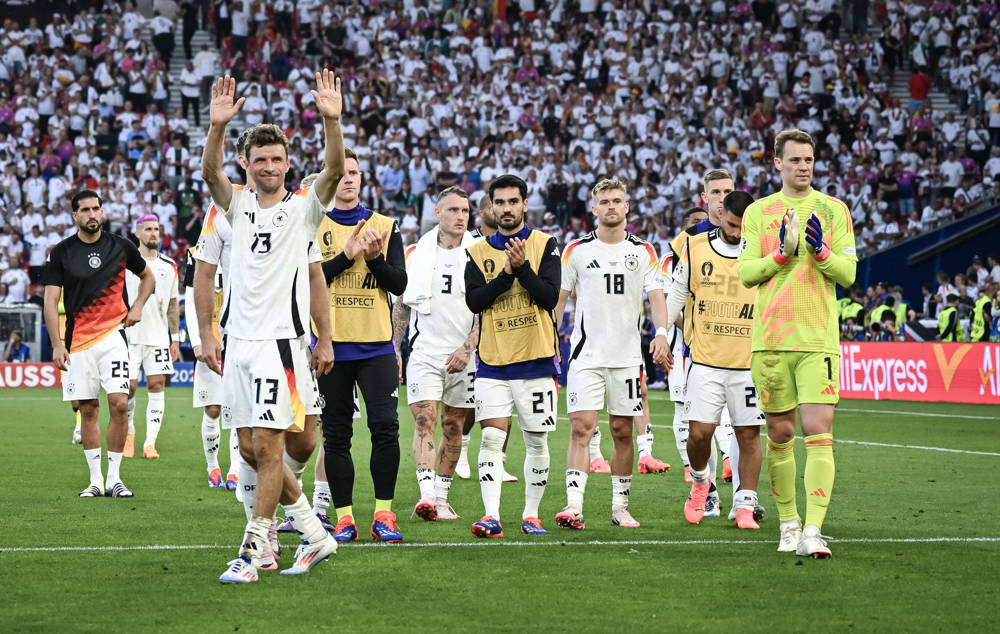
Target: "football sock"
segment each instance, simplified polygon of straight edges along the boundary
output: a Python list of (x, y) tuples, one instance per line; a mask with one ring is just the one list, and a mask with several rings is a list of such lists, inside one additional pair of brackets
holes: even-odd
[(134, 395), (128, 399), (127, 406), (127, 411), (128, 425), (127, 434), (135, 434), (134, 419), (134, 413), (136, 405), (136, 399)]
[(674, 402), (674, 409), (673, 430), (676, 446), (684, 466), (690, 466), (686, 450), (689, 431), (689, 427), (688, 423), (682, 420), (682, 404)]
[(780, 521), (789, 521), (797, 518), (795, 490), (796, 478), (796, 465), (794, 451), (794, 438), (784, 443), (775, 443), (769, 437), (767, 441), (766, 460), (772, 492), (778, 507)]
[(525, 503), (522, 518), (538, 517), (540, 503), (544, 493), (550, 468), (550, 456), (547, 443), (547, 432), (533, 432), (523, 431), (526, 452), (523, 470), (525, 481)]
[(203, 449), (207, 466), (207, 471), (210, 473), (215, 469), (219, 468), (218, 458), (220, 434), (219, 423), (219, 417), (211, 418), (207, 413), (203, 413), (201, 429), (201, 435), (203, 443)]
[(376, 498), (374, 512), (376, 513), (384, 511), (392, 512), (391, 511), (392, 500), (381, 500)]
[(612, 475), (612, 511), (628, 508), (632, 476), (626, 476)]
[(730, 460), (730, 464), (732, 471), (732, 477), (733, 491), (735, 492), (740, 489), (739, 462), (740, 452), (735, 432), (730, 438), (729, 454)]
[(486, 516), (499, 517), (500, 497), (503, 471), (502, 458), (502, 447), (506, 433), (497, 427), (483, 427), (481, 445), (478, 460), (478, 467), (481, 492)]
[(710, 470), (707, 468), (699, 470), (691, 466), (690, 473), (695, 484), (702, 486), (710, 483)]
[(459, 460), (461, 461), (462, 458), (467, 458), (469, 444), (470, 442), (471, 434), (463, 434), (461, 442), (461, 451)]
[(267, 535), (271, 522), (271, 518), (258, 517), (254, 516), (249, 519), (245, 529), (245, 533), (239, 553), (239, 555), (248, 559), (255, 565), (257, 565), (267, 543)]
[(582, 511), (585, 491), (588, 477), (588, 473), (579, 470), (571, 469), (566, 469), (566, 476), (567, 505)]
[(422, 500), (432, 498), (434, 493), (435, 474), (433, 469), (421, 468), (417, 468), (416, 473), (417, 481), (420, 493), (420, 497)]
[(651, 455), (653, 441), (653, 437), (652, 433), (646, 433), (641, 435), (637, 436), (636, 441), (638, 452), (638, 457), (643, 458), (644, 456)]
[(326, 515), (331, 502), (331, 496), (328, 482), (316, 480), (314, 484), (314, 489), (312, 498), (313, 512)]
[(338, 522), (344, 517), (349, 516), (353, 518), (353, 508), (352, 504), (347, 506), (335, 508), (335, 512), (337, 517)]
[(592, 462), (597, 459), (603, 458), (600, 445), (601, 439), (601, 433), (599, 427), (595, 431), (589, 443), (590, 457), (590, 461)]
[(109, 450), (107, 455), (108, 457), (108, 470), (106, 483), (108, 488), (121, 481), (120, 474), (120, 467), (123, 455), (122, 452), (113, 452)]
[(833, 439), (832, 434), (817, 434), (805, 437), (806, 457), (806, 463), (804, 471), (804, 482), (807, 495), (805, 524), (821, 528), (825, 517), (831, 494), (835, 476), (835, 466), (833, 452)]
[[(707, 467), (710, 480), (714, 482), (718, 479), (718, 452), (713, 440), (710, 444), (711, 451)], [(692, 466), (692, 474), (694, 470)]]
[[(253, 506), (257, 481), (257, 471), (240, 458), (238, 475), (239, 481), (239, 486), (242, 492), (242, 500), (248, 520), (253, 517)], [(266, 536), (266, 528), (264, 533)]]
[(446, 500), (449, 494), (453, 479), (452, 477), (436, 475), (434, 480), (433, 489), (434, 497), (438, 499)]
[(102, 449), (100, 447), (93, 449), (85, 449), (84, 453), (90, 473), (90, 485), (101, 488), (104, 483), (104, 479), (102, 471), (102, 463), (101, 459)]
[(306, 466), (306, 462), (301, 462), (291, 456), (285, 450), (283, 453), (283, 461), (291, 470), (296, 479), (301, 483), (302, 474)]
[(734, 500), (733, 504), (734, 508), (744, 508), (752, 510), (758, 504), (758, 499), (756, 491), (748, 490), (739, 490), (734, 495)]
[(229, 442), (230, 456), (230, 464), (228, 473), (238, 475), (238, 466), (242, 460), (240, 455), (238, 434), (237, 429), (234, 428), (230, 430)]
[(163, 391), (156, 393), (149, 393), (146, 412), (146, 438), (143, 446), (155, 446), (159, 431), (161, 426), (165, 408), (165, 400)]
[(293, 504), (282, 505), (285, 512), (285, 517), (299, 534), (304, 542), (314, 543), (325, 538), (328, 534), (310, 507), (306, 497), (303, 493)]

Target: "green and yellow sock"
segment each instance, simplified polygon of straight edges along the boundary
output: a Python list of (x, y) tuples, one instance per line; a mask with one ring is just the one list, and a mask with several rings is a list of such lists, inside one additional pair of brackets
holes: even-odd
[(353, 519), (353, 508), (352, 504), (347, 506), (334, 508), (338, 522), (345, 516), (351, 516)]
[(806, 457), (806, 463), (804, 473), (804, 482), (807, 494), (807, 501), (805, 521), (805, 525), (814, 525), (821, 529), (826, 514), (835, 478), (835, 464), (833, 454), (833, 439), (832, 434), (817, 434), (805, 437)]
[(796, 465), (794, 451), (794, 438), (784, 443), (775, 443), (768, 437), (766, 456), (767, 467), (773, 495), (777, 503), (780, 521), (788, 521), (797, 519), (796, 498), (795, 488), (796, 482)]
[(75, 430), (81, 429), (81, 423), (82, 419), (80, 410), (75, 408), (74, 412), (75, 424)]
[(386, 511), (391, 512), (392, 499), (387, 500), (383, 500), (375, 499), (375, 513)]

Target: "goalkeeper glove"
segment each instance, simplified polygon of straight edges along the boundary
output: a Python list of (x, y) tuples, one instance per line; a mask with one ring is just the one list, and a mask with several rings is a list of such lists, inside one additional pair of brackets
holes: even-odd
[(805, 232), (805, 237), (809, 250), (817, 261), (823, 261), (829, 257), (830, 251), (823, 241), (823, 231), (821, 222), (817, 215), (813, 213), (808, 220)]
[(799, 226), (799, 221), (797, 215), (791, 210), (785, 214), (779, 234), (781, 253), (782, 257), (789, 258), (796, 253), (798, 248), (799, 236), (798, 232)]

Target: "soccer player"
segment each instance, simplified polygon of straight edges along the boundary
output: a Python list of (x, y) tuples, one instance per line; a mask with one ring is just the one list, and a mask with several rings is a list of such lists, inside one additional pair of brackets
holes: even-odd
[(490, 183), (489, 194), (499, 226), (498, 232), (473, 244), (467, 249), (468, 259), (465, 268), (466, 305), (481, 318), (475, 385), (476, 418), (483, 430), (478, 465), (485, 515), (470, 528), (477, 537), (498, 538), (504, 536), (499, 513), (503, 467), (502, 450), (505, 434), (516, 408), (526, 447), (524, 473), (526, 490), (521, 529), (524, 534), (546, 535), (538, 516), (539, 505), (546, 486), (550, 461), (546, 434), (556, 428), (556, 405), (558, 372), (556, 330), (552, 312), (558, 301), (560, 277), (559, 249), (555, 238), (525, 225), (527, 183), (515, 175), (505, 174)]
[[(780, 522), (779, 551), (819, 558), (830, 557), (830, 550), (820, 532), (832, 491), (835, 474), (832, 431), (835, 406), (839, 400), (839, 333), (835, 291), (837, 283), (846, 288), (854, 282), (857, 261), (851, 216), (845, 203), (811, 188), (815, 143), (808, 133), (793, 129), (780, 132), (774, 140), (774, 164), (782, 179), (782, 190), (750, 205), (743, 214), (743, 249), (739, 256), (738, 274), (743, 285), (756, 288), (753, 321), (751, 371), (767, 426), (767, 464), (772, 490), (778, 506)], [(807, 497), (804, 529), (796, 509), (796, 467), (794, 450), (796, 414), (800, 415), (806, 449), (805, 486)]]
[[(724, 169), (711, 169), (703, 175), (703, 190), (700, 195), (703, 206), (707, 213), (707, 217), (681, 233), (671, 244), (671, 248), (675, 254), (680, 254), (686, 241), (692, 236), (718, 227), (721, 222), (723, 198), (734, 190), (734, 182), (730, 173)], [(723, 457), (723, 481), (731, 480), (733, 472), (731, 459), (736, 448), (728, 410), (723, 409), (721, 423), (715, 430), (714, 440)], [(705, 515), (707, 517), (717, 517), (721, 515), (719, 497), (715, 483), (717, 471), (717, 453), (712, 450), (709, 467), (712, 480)], [(692, 334), (686, 324), (683, 331), (685, 359), (690, 358), (690, 345)], [(690, 297), (685, 307), (686, 312), (692, 310)]]
[[(289, 167), (287, 138), (276, 125), (255, 125), (247, 137), (241, 161), (255, 187), (233, 186), (221, 166), (225, 129), (245, 99), (234, 100), (236, 81), (230, 77), (221, 78), (212, 87), (209, 130), (202, 160), (202, 176), (220, 213), (226, 214), (232, 226), (231, 270), (220, 324), (226, 332), (222, 419), (224, 428), (238, 427), (242, 454), (252, 459), (259, 477), (254, 492), (253, 515), (247, 523), (239, 555), (219, 579), (224, 583), (254, 582), (278, 501), (282, 503), (286, 516), (304, 540), (297, 550), (295, 563), (281, 574), (303, 574), (336, 551), (336, 544), (313, 513), (291, 469), (282, 460), (285, 429), (305, 429), (306, 402), (319, 397), (300, 391), (311, 385), (307, 332), (302, 322), (310, 313), (309, 247), (343, 173), (344, 159), (340, 118), (342, 107), (339, 78), (327, 70), (316, 73), (317, 88), (311, 92), (323, 120), (326, 144), (324, 169), (311, 189), (288, 192), (283, 183)], [(210, 287), (196, 289), (198, 320), (202, 330), (202, 351), (213, 371), (222, 371), (222, 350), (211, 332), (212, 296)], [(311, 366), (324, 373), (333, 363), (326, 312), (320, 310), (316, 316), (320, 337), (312, 354)]]
[[(487, 194), (479, 202), (479, 213), (481, 221), (480, 227), (472, 230), (471, 235), (476, 240), (491, 236), (499, 230), (492, 203)], [(468, 461), (468, 450), (471, 430), (475, 424), (475, 412), (473, 408), (469, 413), (463, 426), (461, 452), (456, 466), (455, 475), (463, 479), (468, 479), (471, 473)], [(506, 471), (507, 450), (510, 434), (510, 427), (507, 428), (503, 448), (503, 460), (504, 464), (502, 482), (518, 482), (518, 477)]]
[[(146, 436), (143, 446), (143, 458), (158, 459), (159, 455), (155, 445), (165, 412), (164, 391), (167, 377), (173, 372), (173, 364), (179, 357), (178, 273), (176, 263), (170, 258), (159, 253), (160, 228), (158, 218), (152, 214), (146, 214), (136, 221), (135, 235), (139, 242), (139, 251), (154, 275), (155, 285), (153, 294), (144, 307), (142, 321), (125, 330), (130, 352), (130, 385), (128, 405), (128, 430), (124, 452), (126, 458), (134, 456), (134, 412), (136, 404), (135, 394), (141, 367), (145, 370), (148, 396), (146, 412)], [(138, 276), (126, 273), (126, 290), (130, 296), (135, 296), (139, 283)]]
[[(413, 451), (420, 496), (413, 513), (428, 521), (458, 519), (447, 500), (461, 446), (462, 429), (469, 413), (474, 412), (474, 366), (469, 362), (479, 334), (475, 318), (465, 303), (464, 282), (465, 250), (474, 240), (467, 230), (470, 210), (468, 195), (456, 185), (441, 191), (434, 211), (439, 224), (406, 250), (407, 288), (393, 309), (394, 338), (398, 349), (409, 325), (410, 347), (406, 377), (408, 402), (415, 421)], [(442, 451), (436, 453), (434, 439), (439, 407), (441, 405)], [(436, 456), (438, 465), (436, 476), (434, 470)]]
[[(683, 335), (683, 327), (670, 322), (668, 337), (674, 362), (668, 375), (668, 388), (674, 407), (672, 427), (678, 452), (684, 465), (684, 475), (686, 483), (691, 481), (689, 460), (686, 449), (688, 437), (688, 425), (683, 419), (683, 408), (686, 379), (686, 361), (683, 355), (684, 342)], [(665, 299), (669, 302), (669, 293), (672, 286), (673, 271), (681, 253), (674, 253), (672, 246), (668, 246), (660, 261), (660, 266), (664, 282)], [(700, 207), (692, 207), (684, 212), (681, 219), (682, 233), (707, 218), (707, 213)]]
[(655, 363), (667, 366), (670, 355), (666, 324), (666, 309), (657, 257), (652, 245), (625, 231), (628, 212), (627, 186), (619, 179), (604, 179), (593, 186), (591, 209), (597, 220), (597, 229), (571, 242), (562, 257), (561, 291), (555, 314), (560, 314), (571, 292), (576, 290), (575, 324), (570, 343), (572, 349), (567, 380), (567, 405), (572, 429), (567, 458), (566, 480), (567, 506), (554, 517), (558, 525), (575, 529), (584, 529), (583, 501), (588, 475), (589, 443), (598, 425), (598, 413), (606, 404), (614, 447), (611, 463), (612, 495), (611, 523), (623, 527), (639, 527), (628, 508), (634, 455), (632, 433), (635, 415), (642, 411), (640, 322), (643, 314), (643, 293), (648, 294), (656, 333), (650, 348)]
[(680, 315), (688, 298), (692, 299), (693, 309), (685, 312), (684, 319), (691, 322), (691, 365), (688, 371), (683, 419), (690, 425), (687, 449), (693, 482), (691, 492), (683, 510), (689, 523), (699, 523), (704, 515), (710, 486), (709, 458), (715, 429), (724, 409), (728, 409), (740, 450), (738, 466), (740, 484), (734, 491), (735, 524), (742, 529), (759, 529), (753, 514), (758, 501), (756, 491), (761, 466), (760, 443), (760, 426), (763, 422), (750, 372), (751, 327), (754, 291), (738, 284), (737, 262), (742, 218), (746, 207), (753, 201), (749, 194), (737, 190), (725, 196), (720, 227), (692, 236), (686, 243), (674, 272), (668, 308), (671, 321)]
[[(90, 474), (90, 485), (80, 493), (79, 497), (134, 497), (119, 477), (127, 426), (127, 409), (129, 352), (122, 326), (132, 326), (141, 320), (143, 307), (154, 288), (153, 274), (135, 246), (128, 240), (101, 230), (103, 215), (101, 197), (93, 190), (82, 190), (72, 197), (71, 208), (78, 233), (57, 244), (49, 253), (43, 275), (45, 288), (44, 316), (52, 347), (52, 357), (55, 364), (66, 373), (63, 383), (63, 401), (78, 401), (82, 420), (82, 443)], [(110, 417), (107, 431), (108, 471), (106, 481), (102, 473), (101, 452), (102, 436), (98, 425), (99, 403), (98, 398), (101, 387), (106, 393)], [(125, 291), (125, 274), (126, 268), (140, 277), (137, 296), (129, 308)], [(67, 316), (64, 334), (60, 336), (58, 303), (62, 294)]]
[(334, 536), (339, 542), (359, 539), (353, 512), (354, 466), (350, 451), (353, 432), (353, 391), (357, 383), (366, 405), (367, 421), (372, 443), (370, 465), (374, 487), (375, 511), (369, 532), (373, 538), (385, 542), (402, 542), (392, 505), (400, 460), (398, 412), (399, 369), (393, 339), (390, 294), (403, 295), (407, 282), (402, 238), (394, 219), (365, 208), (359, 201), (362, 179), (356, 153), (346, 149), (346, 173), (337, 187), (331, 210), (322, 219), (318, 235), (323, 261), (323, 269), (328, 285), (328, 302), (333, 328), (333, 349), (337, 361), (330, 374), (319, 378), (319, 388), (325, 403), (322, 414), (326, 469), (337, 520)]
[[(230, 460), (228, 471), (224, 482), (218, 459), (220, 444), (220, 419), (222, 400), (222, 384), (220, 375), (212, 371), (202, 360), (201, 329), (198, 322), (195, 298), (195, 273), (199, 265), (198, 261), (205, 257), (201, 252), (210, 251), (221, 251), (222, 255), (211, 278), (213, 304), (211, 334), (222, 345), (223, 337), (219, 325), (224, 297), (225, 284), (228, 276), (231, 239), (231, 228), (225, 214), (220, 214), (213, 203), (209, 208), (198, 243), (188, 250), (185, 277), (185, 303), (187, 307), (187, 326), (194, 353), (197, 359), (194, 370), (193, 407), (203, 409), (201, 435), (208, 474), (208, 483), (210, 487), (237, 491), (238, 482), (239, 450), (238, 434), (236, 429), (231, 429), (229, 438)], [(209, 241), (218, 241), (219, 245), (208, 245)]]

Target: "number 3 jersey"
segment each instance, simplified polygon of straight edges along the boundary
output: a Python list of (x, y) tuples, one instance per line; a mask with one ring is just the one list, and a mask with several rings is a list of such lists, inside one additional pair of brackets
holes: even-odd
[[(461, 347), (468, 337), (475, 317), (465, 303), (464, 269), (467, 257), (464, 248), (447, 249), (433, 245), (436, 252), (431, 280), (431, 293), (430, 310), (425, 312), (415, 309), (411, 310), (409, 327), (411, 356), (416, 356), (440, 362), (442, 366), (451, 354)], [(410, 254), (416, 249), (415, 245), (408, 248), (406, 253), (409, 279), (413, 280), (420, 272), (410, 270)]]
[(662, 290), (662, 280), (656, 252), (650, 244), (631, 234), (626, 234), (626, 239), (616, 245), (603, 242), (592, 232), (572, 241), (563, 253), (561, 287), (564, 291), (577, 291), (574, 331), (571, 336), (571, 363), (575, 369), (596, 368), (622, 368), (642, 365), (640, 328), (643, 311), (643, 294), (652, 290)]
[(311, 187), (290, 192), (281, 202), (267, 210), (260, 207), (256, 193), (250, 188), (236, 185), (226, 215), (232, 227), (231, 256), (228, 281), (220, 325), (227, 335), (246, 340), (275, 340), (296, 338), (306, 334), (310, 318), (309, 255), (325, 211)]

